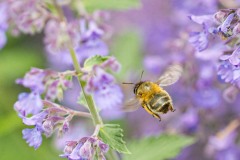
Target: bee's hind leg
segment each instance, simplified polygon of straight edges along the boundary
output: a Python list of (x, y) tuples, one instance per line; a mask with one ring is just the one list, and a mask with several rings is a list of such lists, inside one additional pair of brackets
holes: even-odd
[(161, 117), (157, 114), (153, 113), (153, 117), (157, 118), (157, 120), (158, 118), (160, 122), (161, 121)]
[(171, 104), (170, 108), (171, 112), (175, 112), (176, 110), (176, 108), (175, 110)]

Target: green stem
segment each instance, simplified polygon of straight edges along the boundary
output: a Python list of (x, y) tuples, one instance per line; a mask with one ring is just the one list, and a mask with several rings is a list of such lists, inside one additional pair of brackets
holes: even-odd
[[(85, 84), (85, 82), (80, 79), (80, 76), (78, 76), (78, 80), (80, 85), (82, 89), (83, 94), (88, 106), (88, 108), (91, 114), (95, 125), (102, 125), (103, 123), (98, 111), (95, 105), (94, 104), (93, 100), (91, 95), (86, 94), (84, 90)], [(73, 61), (74, 67), (77, 73), (77, 74), (81, 75), (81, 69), (76, 56), (74, 49), (71, 47), (70, 46), (69, 50)]]
[[(81, 77), (82, 73), (81, 68), (74, 50), (72, 46), (69, 46), (69, 49), (70, 53), (73, 63), (75, 69), (78, 76), (77, 77), (83, 93), (83, 95), (87, 103), (88, 107), (89, 110), (92, 116), (93, 121), (96, 127), (97, 126), (102, 126), (103, 124), (103, 122), (95, 105), (93, 100), (92, 96), (85, 93), (84, 88), (86, 84), (85, 82), (81, 80)], [(111, 149), (110, 148), (106, 156), (110, 158), (107, 159), (115, 160), (119, 160), (119, 158), (116, 153)], [(62, 21), (65, 21), (65, 18), (63, 13), (61, 9), (57, 4), (55, 0), (54, 3), (56, 7), (60, 17)]]

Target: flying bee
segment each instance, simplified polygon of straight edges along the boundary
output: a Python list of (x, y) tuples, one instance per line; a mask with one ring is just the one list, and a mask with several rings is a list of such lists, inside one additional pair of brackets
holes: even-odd
[[(122, 83), (125, 84), (134, 84), (134, 89), (133, 91), (135, 95), (135, 97), (129, 100), (126, 104), (124, 110), (127, 111), (133, 111), (137, 109), (141, 106), (150, 114), (161, 121), (160, 113), (166, 114), (169, 110), (173, 112), (176, 110), (173, 107), (172, 100), (170, 96), (162, 87), (164, 86), (168, 86), (174, 84), (180, 78), (182, 71), (182, 67), (179, 65), (171, 65), (170, 68), (169, 66), (156, 82), (146, 81), (141, 81), (135, 84), (134, 83)], [(141, 77), (142, 79), (142, 74)]]

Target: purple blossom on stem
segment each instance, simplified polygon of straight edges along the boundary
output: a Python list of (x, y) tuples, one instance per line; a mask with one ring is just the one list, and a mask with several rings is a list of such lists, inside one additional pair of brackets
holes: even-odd
[(20, 84), (24, 86), (25, 87), (29, 88), (33, 91), (40, 93), (42, 93), (45, 89), (44, 82), (44, 78), (45, 78), (47, 74), (44, 70), (36, 68), (32, 68), (27, 74), (25, 74), (24, 78), (20, 79), (17, 79), (17, 84)]
[(37, 113), (36, 113), (29, 117), (30, 116), (19, 114), (20, 118), (22, 118), (24, 124), (25, 124), (29, 126), (35, 126), (35, 128), (33, 129), (24, 129), (23, 132), (23, 137), (31, 147), (33, 145), (36, 150), (41, 144), (41, 134), (46, 134), (44, 135), (48, 137), (52, 135), (54, 131), (58, 129), (58, 133), (61, 135), (66, 133), (68, 131), (69, 127), (69, 123), (72, 119), (73, 115), (74, 116), (72, 112), (68, 112), (68, 110), (62, 108), (55, 104), (48, 101), (44, 101), (44, 106), (48, 108), (43, 109)]
[(42, 124), (44, 120), (47, 116), (48, 115), (48, 111), (46, 110), (43, 111), (38, 113), (30, 117), (28, 117), (22, 116), (21, 118), (23, 119), (23, 123), (30, 126), (33, 125), (34, 125), (42, 126)]
[(204, 31), (202, 32), (192, 32), (190, 35), (189, 42), (193, 44), (193, 45), (196, 49), (196, 50), (200, 52), (204, 50), (208, 47), (208, 32)]
[[(87, 21), (86, 19), (82, 19), (81, 21), (80, 19), (80, 24), (81, 38), (79, 47), (76, 49), (76, 53), (77, 53), (79, 57), (79, 61), (81, 62), (87, 58), (96, 55), (101, 55), (103, 56), (108, 55), (109, 51), (107, 46), (103, 40), (102, 39), (104, 32), (102, 29), (97, 26), (96, 22), (95, 22), (92, 20)], [(88, 28), (87, 26), (88, 24)]]
[(38, 146), (40, 146), (42, 142), (42, 138), (41, 133), (42, 133), (41, 128), (40, 129), (37, 125), (35, 128), (31, 129), (25, 129), (22, 131), (23, 137), (29, 145), (30, 146), (35, 148), (36, 149), (40, 147)]
[(92, 76), (88, 79), (87, 84), (85, 90), (86, 88), (87, 93), (93, 93), (93, 96), (96, 103), (99, 108), (102, 109), (110, 108), (120, 106), (122, 103), (123, 99), (123, 95), (121, 90), (119, 86), (115, 84), (114, 83), (114, 77), (106, 72), (101, 68), (97, 66), (95, 66), (93, 70), (94, 70), (94, 76)]
[(189, 16), (189, 19), (196, 23), (203, 25), (210, 26), (213, 24), (213, 15), (202, 15), (200, 16), (193, 15)]
[(49, 70), (44, 70), (36, 68), (32, 68), (27, 74), (25, 74), (24, 78), (20, 79), (17, 79), (17, 83), (29, 88), (35, 93), (36, 93), (40, 94), (45, 93), (45, 99), (54, 101), (55, 99), (62, 100), (63, 92), (63, 91), (72, 86), (71, 77), (69, 80), (69, 76), (64, 76), (64, 74)]
[(233, 65), (239, 65), (240, 63), (240, 47), (239, 47), (230, 55), (223, 55), (219, 58), (222, 60), (229, 60), (229, 62)]
[(58, 79), (49, 80), (47, 84), (46, 95), (46, 99), (54, 101), (56, 99), (60, 100), (61, 101), (63, 97), (63, 90), (67, 90), (66, 89), (71, 87), (72, 86), (72, 82), (68, 80), (63, 77), (61, 77)]
[(52, 54), (62, 54), (66, 52), (68, 55), (69, 53), (69, 46), (71, 46), (74, 48), (76, 48), (78, 46), (80, 38), (79, 27), (77, 24), (78, 23), (72, 22), (66, 23), (59, 20), (49, 20), (46, 25), (45, 30), (45, 34), (44, 41), (46, 48), (47, 51)]
[(24, 33), (28, 34), (32, 34), (36, 33), (41, 32), (44, 26), (49, 14), (47, 10), (45, 9), (44, 4), (41, 0), (22, 0), (20, 1), (10, 0), (8, 1), (9, 5), (9, 11), (11, 19), (14, 22), (18, 29)]
[(233, 65), (227, 60), (223, 60), (220, 65), (218, 69), (218, 74), (221, 80), (225, 81), (223, 82), (235, 84), (239, 87), (240, 87), (240, 66), (238, 65)]
[(39, 94), (35, 92), (33, 92), (29, 94), (27, 93), (21, 93), (18, 98), (18, 100), (14, 105), (14, 109), (18, 112), (20, 116), (25, 116), (29, 114), (35, 114), (39, 113), (42, 109), (43, 108), (43, 104), (41, 98)]
[(225, 35), (229, 35), (228, 34), (230, 28), (230, 25), (233, 19), (235, 14), (233, 13), (231, 13), (225, 20), (218, 28), (219, 32), (221, 32)]
[(64, 150), (64, 154), (60, 155), (60, 157), (67, 158), (69, 159), (67, 160), (78, 160), (93, 159), (96, 153), (96, 151), (98, 148), (101, 155), (102, 157), (103, 155), (103, 159), (105, 159), (104, 154), (105, 153), (108, 151), (109, 147), (108, 145), (102, 142), (102, 141), (95, 137), (83, 137), (82, 139), (78, 141), (79, 142), (73, 141), (67, 142), (65, 147)]

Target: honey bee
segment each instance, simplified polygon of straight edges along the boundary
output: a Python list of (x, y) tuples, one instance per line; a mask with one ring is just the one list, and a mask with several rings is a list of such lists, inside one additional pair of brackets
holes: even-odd
[[(170, 96), (162, 87), (171, 85), (178, 81), (181, 75), (182, 71), (182, 67), (179, 65), (174, 64), (168, 67), (159, 79), (155, 82), (147, 81), (141, 81), (135, 84), (133, 91), (135, 95), (135, 97), (129, 100), (126, 104), (124, 110), (127, 111), (133, 111), (137, 109), (141, 106), (150, 114), (161, 121), (160, 113), (166, 114), (169, 110), (173, 112), (176, 110), (173, 107), (172, 100)], [(132, 83), (122, 83), (125, 84), (134, 84)]]

